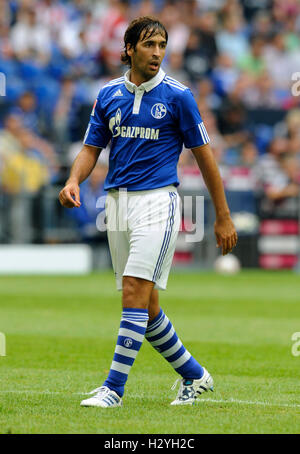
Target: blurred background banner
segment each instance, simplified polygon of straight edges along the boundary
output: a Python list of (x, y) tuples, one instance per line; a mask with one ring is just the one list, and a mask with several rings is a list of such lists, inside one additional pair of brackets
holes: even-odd
[[(88, 180), (81, 185), (81, 208), (69, 210), (62, 208), (58, 201), (58, 194), (68, 176), (71, 164), (80, 150), (92, 107), (101, 87), (110, 80), (123, 74), (126, 68), (119, 63), (124, 33), (130, 20), (141, 15), (155, 15), (164, 23), (169, 33), (167, 52), (162, 67), (170, 75), (192, 89), (211, 140), (211, 144), (220, 169), (233, 218), (239, 235), (239, 243), (234, 252), (243, 268), (294, 269), (299, 266), (300, 152), (300, 6), (299, 0), (172, 0), (0, 0), (0, 250), (1, 272), (11, 272), (11, 266), (17, 273), (21, 245), (34, 246), (27, 257), (28, 270), (35, 272), (42, 271), (37, 262), (36, 248), (45, 245), (45, 261), (51, 245), (56, 248), (74, 245), (74, 254), (83, 243), (93, 256), (87, 255), (81, 271), (110, 267), (106, 233), (97, 231), (96, 220), (102, 209), (97, 208), (97, 200), (104, 195), (103, 184), (107, 170), (109, 147), (101, 153), (98, 164)], [(185, 242), (184, 225), (179, 236), (173, 263), (179, 267), (211, 269), (219, 253), (213, 233), (214, 211), (196, 163), (190, 150), (183, 150), (179, 163), (180, 195), (201, 195), (205, 196), (205, 233), (203, 241), (196, 243)], [(195, 206), (190, 205), (190, 223), (194, 222)]]
[(0, 254), (1, 258), (0, 265), (0, 274), (56, 274), (60, 273), (67, 274), (86, 274), (92, 272), (92, 259), (91, 248), (86, 245), (10, 245), (0, 246)]

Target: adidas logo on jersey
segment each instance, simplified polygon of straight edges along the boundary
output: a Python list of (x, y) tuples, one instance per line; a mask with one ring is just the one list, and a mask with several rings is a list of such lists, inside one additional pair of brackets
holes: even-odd
[(121, 90), (119, 88), (113, 95), (112, 97), (123, 96), (123, 94)]

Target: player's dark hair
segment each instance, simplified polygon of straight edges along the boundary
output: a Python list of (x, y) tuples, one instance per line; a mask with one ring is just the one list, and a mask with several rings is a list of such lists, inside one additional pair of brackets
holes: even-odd
[(147, 39), (154, 35), (158, 34), (158, 33), (165, 37), (166, 41), (168, 41), (168, 34), (166, 29), (160, 21), (154, 17), (150, 16), (144, 16), (136, 19), (131, 22), (128, 27), (124, 35), (124, 49), (121, 55), (121, 62), (130, 66), (131, 66), (131, 59), (127, 52), (127, 44), (129, 44), (135, 49), (138, 41)]

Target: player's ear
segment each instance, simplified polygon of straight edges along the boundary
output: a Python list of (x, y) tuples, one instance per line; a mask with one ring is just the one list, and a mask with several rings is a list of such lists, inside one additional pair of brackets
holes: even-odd
[(126, 49), (128, 56), (130, 56), (131, 57), (133, 53), (134, 49), (135, 48), (131, 45), (133, 44), (127, 43), (126, 48)]

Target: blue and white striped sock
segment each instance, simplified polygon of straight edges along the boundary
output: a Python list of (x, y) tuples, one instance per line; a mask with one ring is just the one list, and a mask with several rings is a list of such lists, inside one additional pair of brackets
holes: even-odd
[(124, 393), (124, 387), (128, 377), (131, 368), (144, 339), (148, 321), (148, 310), (144, 309), (124, 308), (123, 310), (117, 342), (114, 355), (109, 374), (102, 386), (106, 386), (117, 393), (121, 398)]
[(196, 379), (201, 378), (204, 372), (201, 366), (186, 349), (178, 337), (172, 324), (161, 309), (159, 314), (150, 322), (148, 324), (145, 337), (150, 343), (170, 364), (184, 379)]

